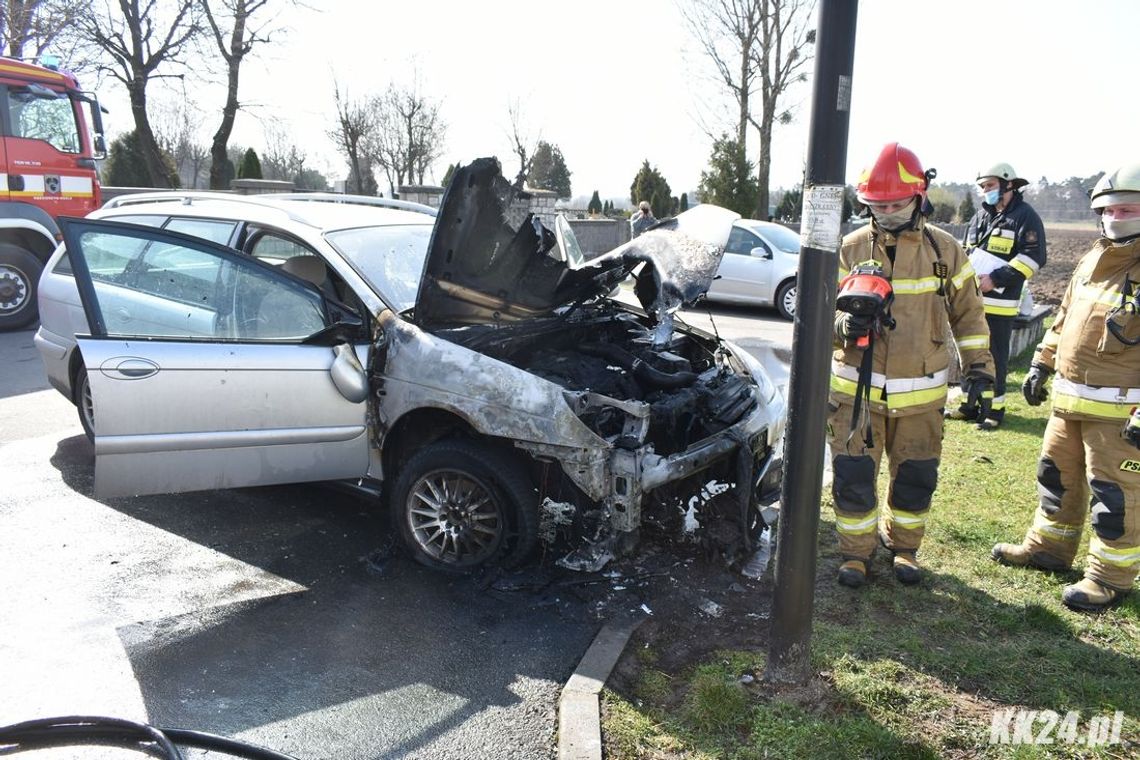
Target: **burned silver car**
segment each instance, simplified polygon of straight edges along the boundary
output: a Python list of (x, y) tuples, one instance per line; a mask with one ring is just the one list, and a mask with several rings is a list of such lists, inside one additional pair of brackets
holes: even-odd
[[(760, 527), (760, 504), (779, 492), (777, 455), (785, 418), (784, 399), (755, 358), (712, 335), (675, 324), (677, 309), (702, 297), (717, 269), (734, 213), (714, 207), (696, 207), (610, 253), (585, 261), (564, 218), (547, 227), (525, 210), (525, 199), (502, 178), (496, 159), (481, 159), (457, 170), (436, 218), (405, 211), (263, 198), (251, 201), (263, 226), (274, 213), (322, 272), (269, 257), (249, 255), (237, 233), (227, 246), (153, 226), (94, 219), (64, 221), (65, 246), (50, 264), (75, 279), (89, 333), (76, 339), (93, 416), (97, 496), (112, 496), (330, 480), (352, 481), (383, 495), (401, 540), (420, 563), (451, 570), (524, 562), (541, 543), (564, 566), (590, 570), (635, 547), (644, 521), (668, 524), (696, 510), (701, 529), (716, 540), (730, 560), (739, 555)], [(630, 276), (641, 310), (608, 296)], [(207, 198), (182, 204), (214, 222), (222, 212)]]

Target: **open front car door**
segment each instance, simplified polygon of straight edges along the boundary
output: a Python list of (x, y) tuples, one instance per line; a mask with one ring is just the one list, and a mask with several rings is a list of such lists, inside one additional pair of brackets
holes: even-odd
[(107, 221), (63, 220), (61, 226), (91, 334), (77, 337), (90, 385), (95, 413), (96, 492), (97, 497), (174, 492), (361, 477), (368, 469), (369, 443), (366, 425), (366, 333), (358, 318), (333, 326), (328, 302), (316, 288), (269, 265), (201, 239), (145, 227)]

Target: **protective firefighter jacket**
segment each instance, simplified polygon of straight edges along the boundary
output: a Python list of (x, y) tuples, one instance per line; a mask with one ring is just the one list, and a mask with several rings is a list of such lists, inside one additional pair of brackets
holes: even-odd
[[(1133, 407), (1140, 405), (1140, 345), (1131, 347), (1115, 337), (1108, 328), (1106, 317), (1112, 309), (1134, 299), (1140, 285), (1140, 238), (1120, 245), (1102, 237), (1079, 262), (1064, 296), (1056, 318), (1035, 351), (1034, 362), (1054, 369), (1057, 374), (1053, 381), (1053, 413), (1061, 417), (1081, 419), (1123, 419), (1129, 416)], [(1140, 314), (1122, 314), (1117, 318), (1125, 337), (1131, 340), (1140, 339)]]
[[(898, 416), (909, 415), (945, 406), (948, 383), (949, 355), (947, 321), (957, 343), (964, 375), (974, 372), (993, 378), (994, 368), (989, 349), (989, 333), (972, 266), (957, 240), (920, 218), (915, 227), (896, 235), (879, 229), (875, 222), (844, 237), (840, 253), (839, 274), (841, 280), (857, 264), (874, 260), (891, 281), (895, 296), (891, 311), (897, 327), (874, 337), (870, 401), (872, 411)], [(833, 403), (852, 403), (856, 394), (859, 366), (864, 352), (852, 342), (837, 342), (832, 364), (831, 390)]]
[(1033, 276), (1046, 263), (1046, 241), (1043, 223), (1034, 209), (1025, 202), (1020, 193), (1014, 192), (1009, 205), (999, 213), (994, 206), (983, 203), (981, 208), (970, 221), (964, 240), (967, 253), (977, 248), (1007, 263), (989, 273), (995, 289), (983, 295), (985, 312), (990, 315), (1013, 317), (1018, 315), (1024, 282)]

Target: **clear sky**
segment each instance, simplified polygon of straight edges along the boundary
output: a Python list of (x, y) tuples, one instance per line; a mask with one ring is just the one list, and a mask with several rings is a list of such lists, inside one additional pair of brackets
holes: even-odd
[[(336, 179), (345, 173), (325, 133), (333, 121), (333, 78), (352, 98), (382, 91), (390, 80), (408, 81), (418, 69), (424, 92), (440, 100), (448, 127), (445, 154), (435, 172), (437, 180), (448, 163), (494, 154), (513, 172), (508, 137), (508, 104), (517, 98), (530, 131), (561, 148), (570, 169), (575, 196), (600, 190), (602, 197), (623, 197), (644, 158), (660, 169), (676, 193), (695, 189), (712, 147), (706, 129), (731, 129), (734, 110), (708, 78), (708, 70), (670, 0), (584, 0), (556, 4), (524, 0), (397, 2), (390, 0), (312, 0), (307, 7), (287, 7), (278, 14), (286, 33), (243, 67), (240, 96), (251, 108), (239, 115), (232, 142), (261, 148), (266, 123), (286, 130), (314, 166)], [(946, 181), (971, 181), (980, 165), (1007, 160), (1026, 178), (1058, 181), (1140, 159), (1140, 95), (1136, 86), (1140, 4), (1134, 0), (953, 0), (862, 0), (859, 10), (847, 179), (850, 183), (886, 142), (899, 140)], [(772, 188), (796, 185), (803, 171), (810, 115), (810, 80), (789, 93), (784, 105), (796, 107), (796, 121), (776, 128)], [(203, 143), (216, 128), (224, 93), (222, 85), (198, 86), (188, 78), (192, 98), (203, 114)], [(106, 126), (112, 135), (132, 128), (123, 92), (109, 81), (100, 92), (113, 111)], [(754, 158), (758, 139), (753, 131), (749, 145)]]

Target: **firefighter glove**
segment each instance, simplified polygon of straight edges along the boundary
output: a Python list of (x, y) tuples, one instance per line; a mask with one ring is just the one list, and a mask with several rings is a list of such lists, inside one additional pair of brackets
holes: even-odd
[(870, 334), (875, 324), (876, 317), (872, 314), (862, 314), (840, 313), (835, 320), (835, 331), (838, 337), (845, 341), (854, 341)]
[(1022, 385), (1022, 393), (1027, 403), (1031, 406), (1038, 406), (1048, 398), (1048, 392), (1045, 386), (1046, 382), (1052, 373), (1052, 369), (1040, 364), (1033, 364)]
[(1140, 406), (1133, 409), (1130, 417), (1126, 422), (1122, 431), (1122, 437), (1138, 449), (1140, 449)]
[(982, 420), (986, 419), (991, 411), (994, 394), (994, 379), (987, 375), (977, 374), (966, 377), (963, 388), (967, 397), (963, 406), (967, 409), (977, 409), (977, 419)]

